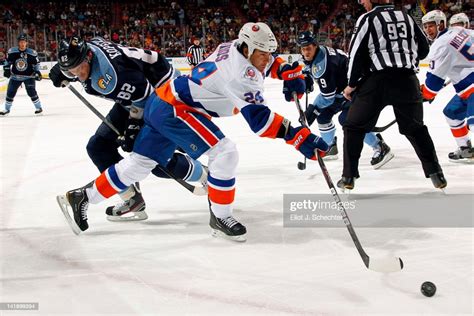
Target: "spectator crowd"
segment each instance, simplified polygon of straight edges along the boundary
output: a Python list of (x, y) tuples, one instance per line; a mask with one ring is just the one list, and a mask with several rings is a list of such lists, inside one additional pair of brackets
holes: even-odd
[[(321, 35), (320, 42), (346, 50), (357, 17), (365, 11), (356, 1), (326, 0), (276, 0), (234, 1), (224, 0), (218, 1), (196, 0), (184, 1), (162, 0), (148, 0), (139, 2), (106, 0), (99, 2), (88, 1), (48, 2), (5, 1), (0, 4), (0, 12), (4, 12), (0, 19), (0, 53), (5, 53), (9, 47), (16, 45), (16, 36), (20, 33), (28, 34), (31, 47), (38, 51), (42, 60), (56, 60), (58, 41), (65, 37), (77, 34), (87, 39), (96, 36), (100, 36), (120, 44), (158, 51), (170, 57), (184, 56), (192, 38), (200, 38), (206, 52), (212, 52), (219, 43), (233, 39), (237, 37), (240, 26), (249, 21), (260, 21), (268, 23), (272, 28), (279, 41), (279, 53), (297, 53), (296, 40), (298, 33), (305, 30), (310, 30)], [(429, 11), (434, 8), (442, 9), (448, 16), (460, 12), (466, 12), (472, 19), (473, 9), (469, 0), (447, 1), (436, 0), (423, 2), (424, 8)], [(416, 15), (421, 10), (416, 0), (405, 0), (401, 3), (411, 15)]]

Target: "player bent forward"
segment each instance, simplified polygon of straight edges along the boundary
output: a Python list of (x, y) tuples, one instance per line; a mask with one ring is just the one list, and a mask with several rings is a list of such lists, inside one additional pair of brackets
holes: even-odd
[(269, 27), (263, 23), (247, 23), (241, 29), (237, 40), (220, 45), (209, 58), (195, 68), (190, 76), (181, 76), (159, 88), (148, 98), (144, 113), (146, 123), (137, 140), (132, 154), (106, 170), (94, 181), (83, 187), (69, 191), (63, 197), (59, 196), (61, 207), (67, 218), (72, 211), (74, 220), (69, 221), (71, 228), (77, 233), (88, 229), (87, 216), (88, 203), (98, 203), (112, 196), (130, 184), (143, 180), (158, 163), (165, 166), (177, 146), (183, 149), (195, 160), (205, 153), (209, 158), (208, 195), (210, 210), (210, 225), (215, 235), (222, 235), (228, 238), (241, 241), (245, 241), (246, 228), (232, 216), (235, 191), (235, 172), (239, 157), (235, 145), (209, 118), (235, 115), (241, 112), (251, 129), (260, 137), (282, 138), (308, 158), (315, 159), (315, 150), (325, 152), (328, 148), (327, 144), (320, 138), (301, 126), (293, 128), (288, 120), (270, 110), (265, 104), (263, 93), (264, 73), (280, 73), (289, 67), (281, 64), (273, 65), (272, 53), (277, 49), (277, 41)]

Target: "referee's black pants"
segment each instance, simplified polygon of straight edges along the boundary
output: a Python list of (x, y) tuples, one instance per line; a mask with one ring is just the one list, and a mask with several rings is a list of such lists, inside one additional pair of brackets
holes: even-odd
[(423, 122), (423, 107), (419, 82), (414, 72), (410, 70), (392, 69), (373, 73), (361, 84), (354, 97), (343, 127), (344, 131), (344, 163), (342, 177), (359, 177), (358, 164), (363, 145), (364, 136), (374, 128), (381, 112), (385, 106), (392, 105), (400, 134), (405, 135), (412, 145), (421, 162), (426, 177), (441, 170), (437, 157), (433, 142), (426, 127)]

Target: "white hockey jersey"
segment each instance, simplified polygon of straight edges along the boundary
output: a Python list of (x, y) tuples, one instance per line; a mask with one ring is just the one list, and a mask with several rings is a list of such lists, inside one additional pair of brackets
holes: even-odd
[(450, 77), (457, 94), (463, 99), (467, 99), (470, 95), (474, 93), (474, 31), (460, 27), (452, 27), (442, 32), (432, 45), (428, 57), (430, 64), (425, 83), (424, 96), (429, 99), (433, 98), (443, 86), (446, 77)]
[(198, 112), (208, 117), (222, 117), (235, 115), (241, 112), (253, 131), (260, 136), (275, 138), (284, 118), (273, 112), (265, 106), (265, 100), (263, 95), (265, 74), (274, 73), (272, 67), (276, 59), (280, 64), (281, 58), (272, 59), (264, 73), (259, 72), (237, 49), (237, 40), (219, 45), (215, 51), (204, 61), (197, 65), (193, 70), (190, 76), (181, 76), (169, 82), (155, 91), (159, 97), (179, 110)]

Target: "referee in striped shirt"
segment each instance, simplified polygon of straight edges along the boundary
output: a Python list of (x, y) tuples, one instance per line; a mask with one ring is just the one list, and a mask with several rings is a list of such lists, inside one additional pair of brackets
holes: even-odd
[(348, 84), (343, 93), (346, 98), (353, 101), (348, 113), (344, 126), (344, 163), (342, 177), (337, 184), (341, 188), (350, 189), (354, 188), (355, 179), (359, 177), (358, 164), (363, 145), (363, 141), (365, 134), (373, 129), (381, 112), (385, 106), (392, 105), (399, 128), (399, 132), (407, 137), (421, 162), (426, 178), (430, 178), (436, 188), (444, 188), (447, 184), (438, 161), (433, 142), (426, 127), (423, 122), (423, 107), (420, 89), (420, 85), (415, 72), (420, 60), (426, 57), (429, 51), (429, 46), (426, 38), (413, 19), (405, 12), (394, 7), (389, 0), (359, 0), (367, 12), (358, 18), (356, 23), (350, 46), (348, 73)]
[(186, 55), (187, 59), (187, 61), (191, 66), (191, 68), (193, 68), (199, 63), (204, 60), (204, 50), (200, 45), (200, 39), (195, 37), (192, 41), (194, 43), (189, 48)]

